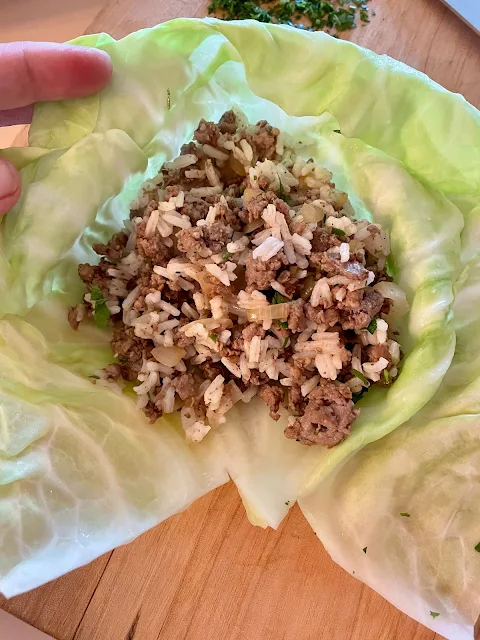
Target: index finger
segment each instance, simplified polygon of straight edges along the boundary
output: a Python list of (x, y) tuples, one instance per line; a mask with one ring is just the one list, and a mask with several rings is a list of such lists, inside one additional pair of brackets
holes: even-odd
[(92, 94), (102, 89), (109, 81), (112, 71), (112, 65), (108, 54), (100, 50), (80, 46), (51, 43), (16, 42), (7, 44), (0, 44), (0, 110), (7, 110), (26, 106), (35, 102), (76, 98)]

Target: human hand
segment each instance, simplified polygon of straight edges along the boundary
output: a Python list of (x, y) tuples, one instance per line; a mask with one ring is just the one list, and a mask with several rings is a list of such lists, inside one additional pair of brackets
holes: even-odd
[[(32, 115), (34, 102), (69, 99), (90, 95), (99, 91), (108, 83), (112, 70), (110, 58), (104, 51), (84, 47), (51, 43), (16, 42), (8, 44), (0, 44), (0, 126), (30, 123)], [(13, 165), (5, 159), (0, 157), (0, 215), (10, 210), (18, 200), (21, 190), (21, 179)]]

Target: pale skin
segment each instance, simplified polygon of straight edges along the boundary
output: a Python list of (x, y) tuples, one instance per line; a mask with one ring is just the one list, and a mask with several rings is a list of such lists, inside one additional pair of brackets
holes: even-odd
[[(90, 48), (52, 43), (17, 42), (6, 44), (0, 44), (0, 126), (30, 123), (33, 112), (33, 106), (35, 102), (77, 98), (93, 94), (101, 90), (110, 80), (112, 69), (110, 58), (105, 52)], [(6, 213), (16, 204), (21, 192), (21, 179), (13, 165), (5, 159), (0, 157), (0, 215)]]

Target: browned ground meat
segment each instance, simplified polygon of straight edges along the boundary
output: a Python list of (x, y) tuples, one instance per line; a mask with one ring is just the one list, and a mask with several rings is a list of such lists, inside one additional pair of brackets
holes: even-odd
[(181, 155), (185, 155), (190, 154), (195, 155), (198, 159), (203, 159), (205, 156), (201, 148), (192, 141), (183, 145), (181, 148)]
[(80, 322), (77, 319), (77, 308), (75, 307), (70, 307), (68, 311), (68, 321), (73, 330), (77, 330), (79, 326)]
[(281, 387), (275, 386), (272, 384), (265, 384), (260, 387), (259, 391), (259, 395), (262, 400), (266, 403), (269, 408), (269, 414), (276, 422), (280, 417), (279, 409), (284, 397), (284, 393)]
[(316, 252), (323, 253), (329, 249), (340, 245), (341, 241), (333, 234), (322, 228), (318, 228), (313, 232), (312, 247), (312, 252)]
[(199, 368), (203, 374), (206, 379), (213, 380), (219, 375), (223, 375), (224, 371), (223, 367), (218, 363), (214, 363), (206, 361), (198, 365)]
[(308, 397), (308, 402), (304, 415), (298, 418), (284, 430), (286, 436), (308, 445), (321, 444), (330, 448), (342, 441), (351, 430), (351, 426), (358, 414), (354, 407), (350, 390), (343, 384), (322, 379), (318, 387), (311, 392)]
[(221, 133), (227, 133), (234, 134), (238, 126), (237, 118), (234, 112), (231, 110), (225, 113), (224, 113), (220, 120), (218, 124), (219, 130), (220, 128)]
[(123, 377), (128, 380), (135, 380), (141, 368), (144, 354), (149, 353), (152, 348), (148, 341), (141, 339), (134, 335), (133, 329), (127, 328), (122, 324), (118, 322), (113, 329), (113, 336), (111, 342), (112, 351), (119, 360), (121, 364)]
[(376, 345), (371, 345), (366, 347), (365, 351), (367, 355), (369, 362), (377, 362), (381, 358), (385, 358), (390, 363), (392, 359), (389, 350), (388, 346), (385, 344), (380, 344)]
[(351, 280), (356, 281), (366, 280), (368, 276), (368, 272), (359, 262), (350, 260), (346, 262), (342, 262), (338, 259), (323, 253), (320, 258), (319, 264), (324, 271), (330, 276), (338, 275), (347, 277)]
[(93, 248), (96, 253), (100, 255), (106, 255), (109, 259), (113, 260), (121, 258), (124, 252), (127, 243), (128, 237), (123, 231), (114, 235), (112, 239), (106, 244), (97, 244), (93, 245)]
[(344, 330), (348, 330), (353, 329), (358, 330), (366, 328), (372, 320), (379, 312), (383, 304), (383, 297), (378, 291), (370, 289), (366, 289), (358, 310), (346, 311), (342, 311), (340, 315), (340, 324)]
[(274, 204), (277, 210), (285, 215), (289, 215), (289, 208), (287, 204), (271, 191), (269, 191), (255, 196), (248, 201), (240, 212), (239, 215), (242, 221), (247, 224), (252, 222), (252, 221), (260, 219), (264, 211), (268, 204)]
[(265, 121), (258, 121), (257, 125), (259, 128), (258, 132), (251, 136), (250, 142), (254, 150), (258, 156), (259, 160), (272, 159), (275, 157), (276, 150), (275, 152), (277, 138), (280, 133), (278, 129), (274, 128)]
[(260, 324), (256, 323), (251, 323), (242, 329), (242, 334), (243, 340), (251, 341), (254, 336), (258, 336), (262, 338), (265, 337), (266, 332)]
[(190, 397), (194, 396), (196, 392), (196, 388), (195, 381), (192, 374), (185, 373), (174, 379), (173, 384), (175, 388), (177, 393), (182, 401)]
[(80, 264), (78, 268), (78, 274), (81, 279), (89, 288), (93, 285), (97, 285), (105, 294), (108, 290), (110, 279), (107, 274), (107, 271), (112, 265), (105, 263), (102, 258), (98, 265)]
[(156, 264), (165, 264), (169, 256), (169, 250), (165, 245), (159, 232), (156, 229), (151, 237), (147, 238), (145, 236), (146, 221), (141, 221), (136, 227), (137, 236), (136, 243), (136, 248), (140, 256), (154, 260)]
[(218, 126), (211, 122), (208, 122), (203, 119), (200, 122), (198, 127), (194, 134), (194, 139), (201, 144), (208, 144), (212, 146), (215, 146), (220, 132)]
[(104, 372), (106, 375), (107, 380), (117, 380), (122, 377), (122, 368), (119, 364), (113, 363), (114, 364), (109, 364), (106, 368), (105, 366)]
[(291, 412), (295, 415), (302, 415), (306, 404), (306, 399), (302, 396), (300, 384), (294, 383), (288, 390), (288, 407)]
[(336, 308), (331, 307), (327, 309), (323, 309), (320, 307), (313, 307), (310, 303), (306, 303), (304, 307), (305, 312), (308, 319), (313, 321), (318, 324), (324, 324), (328, 327), (333, 327), (338, 323), (339, 319), (339, 314)]
[(288, 297), (294, 297), (295, 292), (298, 287), (299, 283), (298, 279), (288, 270), (283, 270), (277, 277), (277, 281), (284, 287)]
[(197, 221), (204, 218), (207, 214), (209, 209), (209, 204), (203, 200), (191, 196), (185, 198), (185, 203), (182, 209), (182, 214), (186, 215), (191, 219), (192, 224), (196, 224)]
[(295, 332), (299, 332), (305, 330), (306, 326), (306, 321), (304, 309), (304, 305), (303, 300), (300, 299), (292, 303), (289, 308), (288, 317), (288, 327), (291, 331)]
[(188, 229), (183, 229), (176, 234), (178, 250), (189, 255), (190, 259), (206, 258), (214, 254), (220, 253), (225, 250), (227, 242), (229, 242), (232, 233), (232, 229), (221, 222), (216, 222), (210, 226), (192, 227)]
[(284, 254), (280, 253), (266, 261), (262, 261), (261, 259), (255, 259), (250, 255), (246, 261), (246, 275), (247, 291), (262, 290), (269, 289), (272, 281), (276, 279), (276, 273), (286, 261)]

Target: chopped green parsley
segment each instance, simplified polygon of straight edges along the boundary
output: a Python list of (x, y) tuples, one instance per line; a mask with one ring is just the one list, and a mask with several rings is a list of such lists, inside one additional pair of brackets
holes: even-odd
[(91, 299), (94, 303), (94, 319), (95, 325), (99, 328), (104, 329), (108, 327), (108, 321), (111, 315), (109, 310), (106, 304), (106, 300), (103, 294), (98, 285), (93, 285), (91, 289)]
[(209, 13), (228, 20), (253, 19), (260, 22), (282, 24), (309, 31), (326, 30), (335, 35), (341, 32), (355, 28), (357, 24), (357, 15), (363, 24), (369, 23), (368, 0), (273, 0), (267, 3), (260, 0), (212, 0), (208, 8)]

